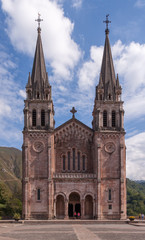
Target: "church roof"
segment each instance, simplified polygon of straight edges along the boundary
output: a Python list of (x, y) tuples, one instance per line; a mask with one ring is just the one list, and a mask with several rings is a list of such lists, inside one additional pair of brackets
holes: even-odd
[(89, 127), (74, 117), (73, 117), (61, 125), (56, 128), (55, 127), (55, 132), (56, 132), (60, 130), (64, 127), (65, 127), (70, 124), (73, 123), (74, 123), (81, 126), (81, 127), (86, 129), (87, 130), (91, 132), (93, 132), (93, 129)]

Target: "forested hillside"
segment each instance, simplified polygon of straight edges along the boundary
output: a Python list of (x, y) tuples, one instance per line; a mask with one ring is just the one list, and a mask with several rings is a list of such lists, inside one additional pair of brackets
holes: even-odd
[[(22, 154), (20, 150), (14, 148), (0, 147), (0, 217), (12, 217), (14, 214), (16, 212), (21, 214), (22, 206), (22, 191), (21, 187), (22, 167)], [(134, 215), (136, 216), (140, 214), (138, 213), (144, 213), (145, 215), (145, 181), (132, 181), (128, 179), (127, 180), (127, 211), (128, 215)]]
[(0, 147), (0, 217), (12, 217), (14, 214), (16, 212), (21, 214), (22, 205), (21, 188), (22, 166), (22, 158), (21, 154), (22, 154), (20, 150), (14, 148)]
[(134, 215), (136, 216), (140, 214), (140, 213), (144, 213), (145, 215), (145, 181), (132, 181), (128, 179), (127, 180), (127, 209), (128, 215)]

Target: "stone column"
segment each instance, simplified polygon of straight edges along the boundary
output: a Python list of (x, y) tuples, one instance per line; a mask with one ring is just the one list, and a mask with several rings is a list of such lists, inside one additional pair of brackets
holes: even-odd
[(126, 173), (125, 164), (126, 166), (125, 159), (125, 146), (124, 144), (120, 144), (120, 162), (121, 160), (120, 165), (120, 219), (122, 220), (126, 219)]
[(29, 192), (28, 184), (29, 180), (28, 175), (28, 147), (29, 146), (25, 145), (23, 147), (24, 154), (23, 155), (23, 167), (24, 165), (23, 170), (23, 192), (24, 190), (23, 195), (24, 199), (23, 200), (23, 215), (25, 218), (26, 219), (30, 218), (29, 217), (28, 208), (28, 197), (29, 193), (28, 190)]
[(99, 111), (99, 125), (98, 126), (99, 128), (103, 126), (103, 112), (101, 111)]
[(66, 198), (65, 203), (65, 219), (68, 219), (68, 200)]
[(93, 201), (93, 219), (96, 218), (96, 203), (94, 198)]
[(81, 219), (84, 219), (85, 217), (85, 200), (83, 198), (81, 201)]
[(108, 111), (108, 125), (106, 126), (112, 127), (112, 110), (110, 111)]
[(98, 147), (97, 145), (98, 149), (98, 169), (97, 167), (98, 172), (97, 170), (98, 173), (97, 176), (98, 174), (97, 179), (97, 201), (98, 199), (97, 204), (97, 219), (101, 219), (101, 144), (98, 143)]
[(56, 218), (56, 199), (54, 199), (54, 218)]

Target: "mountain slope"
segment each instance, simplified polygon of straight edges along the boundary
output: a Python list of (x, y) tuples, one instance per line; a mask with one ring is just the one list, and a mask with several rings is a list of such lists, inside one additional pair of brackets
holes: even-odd
[(19, 150), (15, 148), (1, 147), (0, 148), (0, 183), (5, 184), (9, 189), (12, 194), (21, 192), (21, 186), (22, 168), (22, 152)]

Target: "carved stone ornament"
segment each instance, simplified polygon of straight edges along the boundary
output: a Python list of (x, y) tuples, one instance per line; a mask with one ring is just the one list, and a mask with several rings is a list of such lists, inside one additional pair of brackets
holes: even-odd
[(35, 141), (33, 145), (33, 148), (35, 152), (39, 153), (43, 151), (44, 149), (44, 143), (41, 141)]
[(106, 152), (111, 154), (112, 153), (114, 152), (116, 148), (115, 149), (115, 144), (112, 142), (108, 142), (105, 146), (105, 150)]

